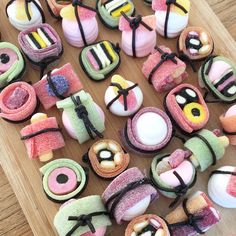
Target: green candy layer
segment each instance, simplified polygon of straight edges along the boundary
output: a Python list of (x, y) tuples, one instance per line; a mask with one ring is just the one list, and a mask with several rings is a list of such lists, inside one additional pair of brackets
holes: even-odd
[(12, 80), (17, 78), (17, 76), (21, 73), (24, 68), (25, 64), (24, 65), (24, 60), (22, 55), (18, 48), (14, 45), (10, 43), (6, 42), (0, 42), (0, 49), (3, 48), (7, 48), (11, 49), (17, 54), (18, 58), (18, 60), (13, 64), (9, 70), (4, 73), (0, 75), (0, 88), (7, 86)]
[[(69, 221), (68, 218), (70, 216), (79, 216), (85, 214), (85, 215), (96, 212), (106, 211), (106, 210), (103, 204), (100, 196), (96, 195), (92, 195), (87, 197), (76, 200), (70, 203), (69, 203), (61, 208), (60, 209), (55, 216), (54, 221), (54, 225), (57, 230), (57, 231), (60, 236), (64, 236), (74, 227), (77, 222), (78, 221)], [(97, 228), (109, 226), (111, 225), (111, 221), (107, 215), (99, 215), (101, 216), (92, 217), (92, 223), (96, 230)], [(77, 236), (85, 233), (90, 231), (89, 227), (87, 226), (81, 226), (77, 228), (77, 230), (71, 235), (73, 236)]]
[[(68, 117), (76, 134), (77, 139), (79, 143), (83, 143), (88, 140), (90, 139), (90, 137), (87, 131), (83, 121), (82, 119), (79, 119), (75, 111), (75, 105), (72, 100), (71, 97), (69, 97), (65, 99), (56, 103), (57, 108), (62, 108)], [(99, 113), (96, 108), (95, 104), (90, 94), (85, 92), (84, 90), (81, 91), (73, 95), (74, 97), (79, 96), (83, 105), (85, 106), (88, 113), (88, 117), (91, 122), (96, 129), (101, 133), (105, 130), (105, 125)]]
[[(197, 137), (194, 137), (190, 139), (184, 144), (184, 147), (191, 151), (197, 160), (197, 162), (193, 159), (191, 159), (193, 165), (197, 168), (202, 172), (206, 170), (209, 166), (211, 166), (213, 162), (213, 158), (211, 152), (208, 147), (204, 141)], [(212, 132), (208, 130), (204, 129), (198, 133), (200, 135), (206, 139), (214, 151), (217, 160), (219, 160), (223, 156), (225, 152), (225, 148), (223, 144), (219, 141), (218, 137)]]
[[(62, 158), (64, 159), (58, 159), (50, 162), (40, 168), (40, 171), (43, 175), (43, 188), (48, 197), (53, 200), (60, 202), (63, 202), (68, 200), (78, 195), (84, 188), (86, 184), (86, 175), (84, 169), (76, 162), (70, 159)], [(63, 167), (67, 167), (74, 171), (77, 177), (77, 182), (81, 183), (79, 185), (74, 191), (64, 195), (57, 195), (52, 192), (51, 191), (48, 186), (48, 178), (52, 171), (56, 169)]]

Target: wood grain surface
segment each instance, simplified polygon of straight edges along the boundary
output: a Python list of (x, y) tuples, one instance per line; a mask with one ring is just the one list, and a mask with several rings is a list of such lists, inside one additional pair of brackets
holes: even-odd
[[(0, 121), (0, 133), (1, 137), (0, 144), (0, 159), (2, 167), (0, 171), (0, 235), (32, 235), (47, 236), (56, 235), (55, 231), (52, 225), (53, 218), (59, 206), (49, 201), (45, 196), (41, 188), (41, 178), (38, 168), (42, 165), (38, 162), (28, 160), (24, 146), (19, 139), (19, 131), (24, 125), (13, 125)], [(207, 0), (212, 9), (206, 4), (205, 0), (199, 0), (197, 1), (192, 1), (192, 9), (190, 19), (190, 25), (202, 25), (209, 29), (213, 36), (216, 46), (216, 51), (230, 57), (236, 62), (236, 45), (231, 35), (236, 39), (236, 18), (235, 14), (236, 7), (233, 0)], [(60, 66), (69, 61), (75, 68), (85, 86), (85, 89), (93, 95), (95, 101), (104, 107), (103, 100), (103, 96), (105, 89), (109, 84), (109, 80), (98, 84), (88, 80), (82, 71), (78, 63), (78, 59), (79, 49), (75, 49), (67, 44), (64, 39), (61, 29), (60, 23), (54, 20), (46, 13), (47, 21), (55, 27), (58, 33), (62, 36), (64, 45), (66, 49), (59, 65)], [(143, 77), (140, 70), (142, 63), (145, 59), (133, 59), (126, 56), (122, 52), (122, 64), (120, 68), (117, 72), (124, 76), (130, 80), (139, 82), (140, 86), (144, 92), (144, 105), (162, 107), (162, 103), (163, 95), (155, 93), (154, 89), (148, 85), (147, 81)], [(229, 210), (216, 207), (221, 211), (222, 217), (221, 222), (206, 235), (225, 236), (236, 234), (235, 218), (236, 210)], [(67, 147), (64, 149), (55, 153), (55, 157), (69, 157), (81, 162), (81, 156), (92, 142), (89, 142), (84, 145), (80, 145), (75, 141), (69, 138), (65, 131), (63, 131), (66, 137)], [(17, 44), (17, 32), (8, 22), (5, 15), (4, 10), (7, 0), (1, 0), (0, 11), (0, 28), (3, 36), (2, 40), (8, 41)], [(106, 128), (105, 137), (111, 137), (118, 140), (117, 130), (124, 125), (125, 119), (113, 116), (106, 111)], [(90, 181), (87, 189), (82, 196), (96, 193), (101, 194), (109, 182), (99, 180), (91, 173)], [(167, 205), (171, 201), (161, 196), (147, 211), (165, 216), (168, 211)], [(228, 106), (218, 105), (209, 105), (211, 113), (211, 118), (207, 128), (212, 129), (218, 127), (218, 115), (225, 111)], [(236, 160), (234, 156), (235, 148), (229, 147), (224, 158), (219, 162), (217, 166), (227, 164), (236, 165)], [(192, 191), (199, 189), (206, 190), (207, 179), (212, 167), (208, 171), (199, 174), (198, 182)], [(151, 160), (132, 155), (132, 161), (130, 166), (136, 165), (142, 168), (149, 168)], [(100, 39), (104, 39), (109, 38), (115, 42), (120, 40), (120, 34), (117, 32), (110, 34), (110, 31), (101, 26)], [(37, 81), (39, 74), (29, 66), (24, 80)], [(150, 9), (142, 5), (140, 0), (134, 0), (139, 12), (144, 15), (151, 13)], [(164, 40), (158, 36), (158, 44), (164, 44), (171, 47), (174, 51), (175, 40)], [(112, 235), (119, 236), (123, 235), (125, 225), (121, 226), (115, 226)], [(61, 124), (60, 111), (53, 109), (48, 112), (49, 116), (56, 116)], [(178, 141), (174, 141), (168, 146), (167, 150), (173, 150), (177, 147), (183, 146)], [(190, 76), (187, 82), (196, 84), (196, 76), (189, 68)], [(20, 207), (10, 186), (9, 181), (20, 203)], [(32, 229), (32, 232), (22, 212), (21, 206)], [(215, 18), (212, 8), (220, 19)], [(3, 173), (3, 169), (8, 178), (8, 181)], [(223, 22), (228, 31), (225, 29), (220, 20)], [(110, 229), (107, 235), (111, 235), (111, 229)], [(94, 0), (89, 1), (93, 4)], [(43, 7), (46, 9), (44, 2)]]

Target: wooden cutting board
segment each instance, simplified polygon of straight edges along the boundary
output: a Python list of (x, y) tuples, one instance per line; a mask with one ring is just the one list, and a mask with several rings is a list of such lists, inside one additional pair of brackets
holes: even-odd
[[(41, 175), (38, 169), (43, 165), (38, 161), (30, 161), (27, 156), (25, 147), (20, 138), (19, 132), (27, 123), (20, 125), (13, 125), (0, 120), (0, 162), (8, 178), (31, 227), (34, 235), (45, 236), (57, 235), (53, 225), (53, 219), (60, 205), (54, 203), (48, 200), (44, 194), (41, 185)], [(126, 118), (117, 117), (113, 115), (105, 109), (103, 98), (105, 90), (110, 83), (110, 79), (100, 83), (96, 83), (88, 79), (82, 70), (79, 64), (78, 57), (80, 49), (74, 48), (67, 44), (64, 38), (61, 27), (61, 22), (54, 19), (49, 15), (44, 1), (41, 2), (45, 10), (47, 22), (53, 26), (62, 38), (65, 52), (60, 61), (59, 67), (68, 62), (72, 64), (84, 85), (86, 91), (90, 93), (98, 104), (103, 107), (106, 117), (106, 130), (104, 134), (105, 138), (112, 138), (119, 141), (118, 130), (124, 126)], [(236, 44), (227, 31), (208, 5), (205, 0), (192, 1), (190, 17), (190, 25), (199, 26), (203, 26), (210, 31), (214, 39), (216, 49), (215, 53), (224, 55), (230, 58), (236, 62)], [(147, 59), (134, 59), (127, 56), (122, 52), (121, 57), (122, 62), (120, 67), (116, 73), (120, 74), (130, 81), (138, 82), (144, 94), (144, 106), (155, 106), (163, 109), (162, 105), (164, 94), (157, 94), (153, 88), (148, 83), (141, 72), (142, 63)], [(223, 209), (217, 206), (217, 209), (221, 212), (222, 219), (220, 223), (207, 233), (207, 235), (224, 236), (235, 234), (236, 232), (235, 218), (236, 210)], [(69, 137), (64, 129), (63, 132), (66, 142), (66, 147), (59, 151), (55, 152), (55, 158), (65, 157), (73, 159), (83, 164), (81, 158), (84, 153), (92, 143), (92, 141), (80, 145)], [(212, 167), (203, 173), (199, 173), (197, 183), (191, 192), (199, 190), (206, 191), (209, 174), (214, 168), (224, 165), (232, 165), (236, 166), (235, 148), (230, 145), (224, 157), (217, 163), (216, 167)], [(13, 28), (9, 23), (5, 15), (4, 10), (7, 0), (2, 0), (0, 7), (0, 24), (2, 35), (2, 41), (8, 41), (18, 45), (17, 39), (18, 31)], [(80, 196), (82, 197), (94, 194), (101, 194), (109, 183), (109, 181), (100, 180), (90, 171), (90, 179), (86, 191)], [(219, 127), (218, 117), (230, 106), (219, 104), (209, 104), (211, 118), (207, 126), (209, 130)], [(168, 206), (171, 200), (160, 196), (160, 198), (151, 205), (147, 212), (159, 215), (164, 216), (169, 212)], [(100, 32), (98, 40), (108, 39), (114, 42), (120, 42), (121, 36), (120, 31), (112, 31), (107, 29), (99, 22)], [(147, 158), (131, 154), (131, 160), (130, 167), (135, 166), (148, 170), (150, 168), (151, 158)], [(36, 82), (39, 78), (39, 72), (32, 69), (28, 63), (24, 80)], [(138, 13), (144, 15), (153, 14), (152, 10), (143, 4), (141, 0), (134, 0), (136, 7)], [(118, 227), (115, 223), (112, 228), (108, 229), (107, 235), (119, 236), (124, 235), (126, 224)], [(165, 40), (160, 36), (158, 36), (157, 45), (165, 45), (169, 47), (173, 50), (176, 50), (176, 40)], [(182, 147), (182, 143), (174, 138), (168, 147), (163, 151), (171, 151)], [(197, 74), (193, 73), (190, 67), (188, 67), (189, 77), (185, 82), (197, 85)], [(61, 116), (61, 112), (55, 108), (47, 112), (48, 116), (56, 116), (62, 128)], [(86, 1), (93, 7), (95, 0)], [(40, 106), (40, 111), (44, 111)]]

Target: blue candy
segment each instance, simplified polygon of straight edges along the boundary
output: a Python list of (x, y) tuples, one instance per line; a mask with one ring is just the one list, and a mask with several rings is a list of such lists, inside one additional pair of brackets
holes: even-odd
[[(53, 83), (57, 91), (60, 95), (62, 95), (68, 91), (69, 89), (69, 85), (68, 81), (64, 76), (58, 75), (53, 75), (55, 76), (51, 76), (52, 83)], [(46, 86), (46, 90), (50, 96), (54, 96), (54, 97), (56, 96), (53, 91), (53, 90), (47, 82)]]

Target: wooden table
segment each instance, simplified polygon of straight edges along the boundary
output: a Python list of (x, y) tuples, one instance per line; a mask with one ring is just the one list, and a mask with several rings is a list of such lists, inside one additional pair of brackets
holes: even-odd
[[(2, 168), (0, 168), (0, 212), (1, 210), (0, 219), (0, 235), (31, 235), (33, 234), (16, 198), (4, 173)], [(236, 18), (235, 14), (236, 7), (233, 0), (226, 0), (222, 1), (218, 0), (207, 0), (210, 5), (228, 30), (235, 40), (236, 36), (236, 32), (235, 28), (236, 24)], [(0, 27), (2, 30), (4, 35), (3, 39), (8, 40), (12, 42), (16, 42), (16, 31), (11, 27), (6, 22), (4, 11), (6, 0), (2, 0), (3, 4), (0, 7)], [(223, 222), (213, 229), (208, 235), (222, 235), (226, 236), (230, 233), (236, 233), (236, 228), (235, 224), (230, 224), (230, 220), (229, 222)], [(39, 228), (44, 226), (40, 225), (37, 226), (37, 222), (33, 222), (30, 218), (30, 214), (35, 213), (26, 208), (26, 202), (19, 199), (24, 209), (35, 235)], [(210, 9), (206, 6), (204, 15), (210, 14), (211, 18), (210, 19), (215, 22), (208, 24), (216, 26), (215, 18), (213, 17)], [(225, 210), (223, 212), (224, 217), (229, 217), (226, 219), (230, 219), (230, 216), (236, 213), (235, 211)], [(223, 35), (223, 39), (227, 34), (227, 39), (229, 39), (227, 33), (224, 29), (219, 32)], [(1, 155), (5, 154), (0, 158), (8, 158), (7, 152), (1, 152)], [(14, 175), (9, 173), (10, 170), (5, 170), (9, 177)], [(0, 140), (0, 146), (4, 145), (4, 140)], [(17, 183), (13, 184), (14, 189), (17, 190)], [(23, 195), (21, 193), (17, 193), (18, 198)], [(32, 72), (33, 76), (37, 76), (38, 73)], [(234, 217), (231, 217), (231, 222), (234, 223)], [(10, 178), (10, 182), (14, 182), (14, 178)], [(231, 38), (228, 43), (234, 42)], [(3, 29), (3, 25), (7, 25), (7, 27)], [(207, 178), (207, 174), (203, 174), (206, 178)], [(48, 14), (47, 16), (48, 20), (50, 18)], [(45, 225), (46, 228), (51, 226)], [(37, 191), (41, 191), (40, 187)], [(37, 206), (35, 206), (35, 210), (37, 210)], [(43, 234), (36, 234), (41, 236)], [(218, 29), (222, 29), (221, 26)]]

